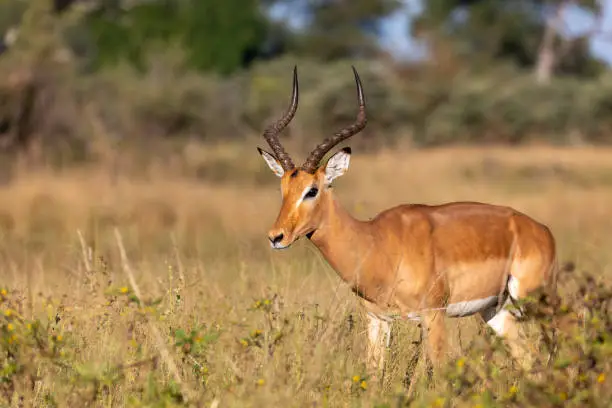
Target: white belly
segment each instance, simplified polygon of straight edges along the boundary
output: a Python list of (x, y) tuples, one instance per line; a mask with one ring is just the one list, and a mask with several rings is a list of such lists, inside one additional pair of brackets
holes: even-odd
[[(462, 317), (469, 316), (476, 313), (485, 311), (497, 305), (499, 299), (498, 296), (492, 296), (485, 298), (459, 302), (449, 304), (444, 309), (444, 307), (436, 309), (424, 309), (423, 312), (435, 310), (444, 310), (448, 317)], [(368, 314), (378, 319), (390, 322), (397, 319), (413, 321), (417, 322), (421, 321), (421, 315), (420, 311), (413, 311), (403, 315), (397, 314), (375, 314), (369, 311)]]
[(446, 311), (446, 315), (450, 317), (462, 317), (471, 315), (485, 310), (497, 304), (498, 300), (498, 296), (491, 296), (486, 298), (460, 302), (448, 304)]

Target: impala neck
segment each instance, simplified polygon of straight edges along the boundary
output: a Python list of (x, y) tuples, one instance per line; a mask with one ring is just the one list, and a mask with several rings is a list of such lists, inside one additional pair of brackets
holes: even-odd
[(370, 223), (358, 220), (351, 216), (341, 204), (336, 200), (331, 191), (328, 191), (323, 198), (323, 208), (319, 226), (310, 239), (321, 252), (329, 264), (333, 267), (343, 280), (350, 283), (356, 282), (362, 272), (361, 267), (368, 256), (375, 252), (373, 235), (369, 233)]

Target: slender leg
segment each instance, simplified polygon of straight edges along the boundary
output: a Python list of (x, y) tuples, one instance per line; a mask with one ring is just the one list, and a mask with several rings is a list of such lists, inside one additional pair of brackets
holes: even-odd
[(525, 346), (526, 346), (522, 340), (519, 324), (514, 316), (507, 310), (505, 308), (508, 302), (507, 301), (503, 308), (496, 313), (494, 311), (486, 311), (481, 313), (482, 317), (498, 336), (502, 337), (508, 346), (509, 346), (512, 357), (518, 362), (524, 361), (525, 357)]
[(504, 339), (510, 350), (512, 357), (518, 362), (522, 364), (528, 362), (526, 353), (528, 346), (522, 337), (520, 324), (517, 320), (514, 314), (520, 315), (520, 311), (514, 309), (512, 313), (507, 308), (511, 303), (511, 298), (516, 300), (519, 298), (518, 293), (518, 282), (512, 277), (509, 282), (509, 297), (504, 301), (504, 306), (498, 311), (494, 308), (486, 310), (480, 313), (483, 318), (496, 334)]
[(444, 360), (446, 349), (446, 330), (444, 318), (444, 314), (440, 311), (435, 311), (424, 314), (424, 324), (428, 355), (432, 363), (434, 370), (436, 370)]
[(386, 348), (388, 348), (390, 340), (391, 324), (390, 322), (383, 320), (368, 311), (367, 315), (368, 319), (368, 338), (369, 342), (368, 347), (368, 365), (371, 370), (382, 375), (384, 368), (384, 359)]
[(420, 359), (422, 355), (422, 351), (424, 335), (424, 329), (422, 325), (423, 324), (419, 324), (419, 340), (412, 343), (415, 347), (415, 351), (413, 355), (408, 364), (408, 369), (405, 376), (404, 380), (404, 384), (408, 390), (408, 396), (411, 396), (414, 391), (414, 388), (416, 384), (415, 378), (416, 369)]

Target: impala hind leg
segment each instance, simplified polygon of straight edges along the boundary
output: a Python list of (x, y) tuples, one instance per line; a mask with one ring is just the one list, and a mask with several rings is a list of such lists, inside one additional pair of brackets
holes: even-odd
[(518, 322), (517, 317), (521, 317), (522, 312), (511, 305), (522, 297), (526, 296), (527, 291), (522, 288), (518, 280), (511, 275), (507, 284), (507, 293), (503, 306), (498, 310), (495, 306), (481, 312), (480, 314), (487, 324), (496, 334), (504, 339), (510, 350), (511, 355), (517, 362), (521, 364), (525, 363), (529, 364), (529, 346), (525, 338), (520, 322)]
[(480, 313), (483, 319), (487, 324), (499, 337), (503, 338), (510, 349), (510, 352), (513, 358), (518, 361), (522, 361), (524, 356), (525, 346), (521, 338), (521, 334), (519, 324), (515, 316), (508, 310), (506, 308), (511, 302), (507, 301), (499, 311), (495, 308), (490, 308)]
[(368, 368), (372, 371), (382, 376), (384, 372), (385, 354), (390, 342), (391, 326), (390, 322), (379, 318), (368, 311), (367, 315), (368, 321), (368, 337), (367, 358)]

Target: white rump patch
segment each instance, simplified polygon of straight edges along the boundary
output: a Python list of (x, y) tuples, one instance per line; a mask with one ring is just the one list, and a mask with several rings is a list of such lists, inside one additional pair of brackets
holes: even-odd
[[(512, 276), (511, 275), (508, 281), (508, 288), (509, 296), (512, 300), (516, 300), (515, 301), (519, 299), (519, 280)], [(522, 313), (519, 307), (513, 307), (512, 310), (512, 314), (513, 314), (518, 317), (522, 317)], [(507, 302), (510, 303), (510, 301)]]
[(446, 309), (447, 316), (452, 317), (462, 317), (471, 315), (489, 308), (494, 305), (498, 302), (498, 296), (491, 296), (486, 298), (460, 302), (449, 304)]
[(508, 282), (508, 290), (510, 295), (514, 300), (518, 300), (519, 296), (519, 280), (512, 276), (510, 276)]

